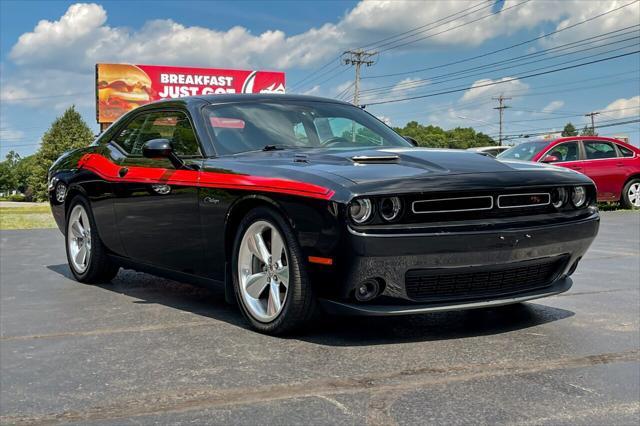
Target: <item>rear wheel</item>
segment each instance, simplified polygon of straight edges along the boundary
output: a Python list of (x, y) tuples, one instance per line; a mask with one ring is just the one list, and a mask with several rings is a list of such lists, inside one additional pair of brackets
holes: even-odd
[(111, 281), (115, 276), (119, 269), (106, 254), (106, 250), (98, 236), (92, 213), (86, 200), (82, 196), (78, 196), (73, 199), (67, 215), (65, 236), (66, 240), (66, 250), (68, 263), (72, 273), (78, 281), (86, 283), (105, 283)]
[(621, 199), (621, 203), (622, 207), (629, 209), (640, 209), (640, 179), (634, 178), (629, 181), (624, 187), (622, 193)]
[(307, 324), (315, 313), (315, 298), (305, 271), (299, 246), (291, 228), (277, 212), (267, 208), (256, 208), (248, 213), (238, 227), (234, 246), (233, 269), (234, 288), (239, 305), (245, 317), (256, 331), (272, 334), (284, 334), (300, 328)]

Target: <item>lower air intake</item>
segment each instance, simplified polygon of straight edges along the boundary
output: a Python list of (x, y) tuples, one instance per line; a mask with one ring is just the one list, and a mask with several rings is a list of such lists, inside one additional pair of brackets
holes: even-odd
[(407, 271), (405, 278), (406, 291), (409, 298), (420, 302), (431, 301), (467, 300), (521, 293), (549, 286), (559, 274), (567, 261), (567, 256), (561, 256), (530, 261), (483, 267), (424, 269), (415, 269)]

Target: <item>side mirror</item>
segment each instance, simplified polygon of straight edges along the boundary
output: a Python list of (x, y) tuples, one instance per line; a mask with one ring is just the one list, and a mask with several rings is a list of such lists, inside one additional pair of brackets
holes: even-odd
[(165, 158), (169, 160), (176, 169), (180, 169), (185, 168), (185, 164), (174, 152), (169, 140), (163, 138), (161, 139), (153, 139), (145, 142), (142, 148), (142, 153), (144, 157), (154, 159)]
[(541, 159), (541, 162), (546, 163), (552, 163), (560, 161), (560, 158), (556, 157), (558, 156), (551, 155), (547, 155)]
[(415, 139), (409, 136), (403, 136), (405, 140), (406, 140), (412, 144), (413, 146), (417, 147), (419, 146), (419, 142)]

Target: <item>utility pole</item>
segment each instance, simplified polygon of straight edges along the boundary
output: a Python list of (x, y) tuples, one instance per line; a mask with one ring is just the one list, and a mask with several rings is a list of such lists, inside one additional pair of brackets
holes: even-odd
[(595, 122), (594, 118), (595, 116), (600, 114), (600, 112), (591, 112), (587, 114), (585, 114), (585, 117), (590, 117), (591, 121), (591, 128), (592, 134), (595, 134)]
[(377, 52), (371, 51), (367, 51), (361, 49), (357, 49), (343, 52), (343, 60), (346, 65), (355, 65), (355, 77), (354, 90), (353, 105), (359, 106), (360, 72), (361, 65), (371, 66), (376, 62), (373, 58), (377, 55)]
[(499, 146), (502, 146), (503, 138), (503, 113), (504, 109), (508, 108), (510, 106), (504, 105), (504, 101), (513, 99), (509, 97), (505, 97), (501, 94), (498, 98), (494, 97), (491, 99), (499, 101), (499, 105), (500, 106), (492, 108), (499, 110)]

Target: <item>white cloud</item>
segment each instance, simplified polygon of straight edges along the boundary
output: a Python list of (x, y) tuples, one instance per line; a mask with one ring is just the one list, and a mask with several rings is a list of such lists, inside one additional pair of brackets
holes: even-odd
[(391, 118), (383, 115), (379, 116), (376, 116), (377, 118), (388, 126), (391, 126), (392, 121)]
[(13, 128), (5, 122), (3, 122), (3, 127), (0, 131), (0, 140), (4, 141), (8, 141), (19, 140), (24, 139), (25, 132)]
[(316, 95), (318, 94), (320, 90), (320, 86), (318, 85), (316, 85), (311, 88), (301, 93), (304, 95)]
[(508, 95), (510, 92), (517, 91), (522, 94), (528, 90), (529, 86), (517, 79), (513, 79), (513, 77), (506, 77), (494, 80), (488, 79), (481, 79), (474, 82), (469, 90), (465, 91), (461, 99), (463, 101), (468, 101), (482, 97), (487, 99), (501, 94)]
[(424, 81), (418, 78), (409, 78), (404, 79), (400, 81), (391, 89), (390, 93), (395, 96), (405, 95), (416, 90), (416, 89), (424, 87), (430, 83), (428, 80)]
[(640, 4), (625, 0), (590, 1), (578, 0), (567, 0), (563, 1), (530, 2), (537, 3), (536, 8), (539, 12), (545, 13), (549, 10), (554, 10), (553, 14), (561, 19), (553, 30), (561, 30), (577, 23), (628, 4), (628, 6), (597, 19), (575, 27), (541, 40), (541, 44), (546, 47), (567, 43), (631, 26), (640, 22)]
[(551, 102), (542, 109), (543, 114), (544, 113), (550, 113), (555, 111), (563, 107), (565, 103), (563, 103), (565, 102), (560, 100), (556, 100)]
[[(415, 28), (459, 12), (464, 12), (477, 6), (478, 2), (443, 1), (427, 3), (410, 1), (362, 1), (335, 23), (327, 23), (299, 34), (288, 35), (278, 29), (255, 34), (243, 27), (235, 26), (225, 31), (197, 26), (186, 26), (171, 19), (149, 21), (139, 29), (109, 26), (107, 12), (102, 5), (81, 3), (71, 5), (63, 16), (55, 21), (41, 20), (31, 32), (23, 33), (11, 50), (10, 57), (16, 64), (41, 66), (47, 69), (70, 70), (86, 73), (96, 62), (119, 61), (135, 63), (155, 63), (173, 65), (256, 68), (261, 67), (273, 68), (308, 67), (324, 61), (341, 49), (360, 45), (398, 34), (400, 21), (403, 28)], [(537, 2), (530, 2), (468, 25), (460, 26), (472, 20), (489, 14), (491, 9), (487, 8), (468, 16), (461, 14), (425, 28), (425, 32), (401, 41), (406, 42), (428, 35), (432, 36), (404, 46), (403, 50), (435, 46), (478, 45), (489, 39), (525, 28), (531, 28), (545, 21), (558, 21), (564, 17), (571, 22), (606, 8), (604, 2), (587, 2), (554, 0), (552, 4), (542, 5)], [(519, 4), (522, 0), (505, 0), (503, 9)], [(599, 31), (605, 31), (598, 25), (591, 25)], [(568, 7), (564, 3), (574, 3), (574, 8)], [(614, 0), (608, 0), (611, 5), (619, 4)], [(630, 18), (623, 14), (626, 23)]]
[(79, 74), (71, 72), (52, 70), (39, 71), (33, 70), (25, 70), (17, 77), (0, 83), (0, 99), (7, 104), (20, 104), (35, 107), (46, 106), (57, 111), (64, 109), (73, 104), (79, 107), (90, 107), (95, 103), (94, 92), (95, 78), (93, 74)]
[(608, 117), (617, 119), (629, 117), (638, 117), (640, 114), (640, 96), (635, 96), (627, 99), (621, 98), (616, 100), (610, 103), (605, 109), (600, 111)]

